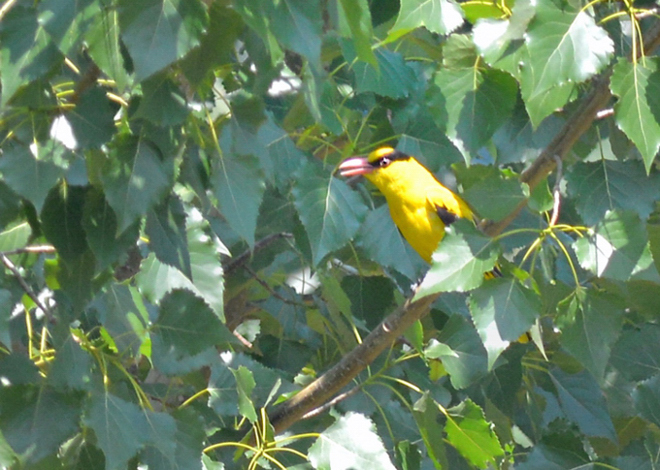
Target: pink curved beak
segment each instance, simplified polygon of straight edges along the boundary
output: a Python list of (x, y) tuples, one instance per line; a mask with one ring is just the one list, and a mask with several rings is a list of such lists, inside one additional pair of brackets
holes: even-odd
[(352, 157), (345, 160), (339, 165), (338, 170), (340, 175), (345, 177), (349, 177), (363, 175), (371, 173), (374, 169), (372, 165), (368, 161), (366, 157)]

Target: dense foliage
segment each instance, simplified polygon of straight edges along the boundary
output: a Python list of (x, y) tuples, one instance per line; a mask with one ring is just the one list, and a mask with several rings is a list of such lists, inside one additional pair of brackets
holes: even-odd
[[(655, 158), (660, 145), (660, 61), (652, 51), (660, 42), (660, 26), (654, 1), (504, 0), (181, 0), (4, 0), (0, 13), (0, 464), (10, 469), (220, 469), (224, 468), (425, 469), (517, 468), (522, 470), (588, 468), (653, 469), (660, 460), (660, 179)], [(429, 269), (394, 228), (382, 196), (364, 181), (347, 181), (332, 175), (339, 161), (387, 144), (417, 157), (449, 186), (457, 189), (486, 222), (477, 229), (466, 220), (452, 224)], [(482, 277), (498, 261), (504, 276), (491, 281)]]

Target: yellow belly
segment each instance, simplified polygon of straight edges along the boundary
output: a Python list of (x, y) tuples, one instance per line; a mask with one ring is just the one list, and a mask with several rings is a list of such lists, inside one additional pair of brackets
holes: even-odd
[(424, 260), (430, 263), (432, 255), (445, 233), (445, 227), (436, 212), (430, 209), (428, 204), (422, 204), (415, 206), (407, 206), (399, 200), (393, 201), (388, 201), (391, 217), (407, 241)]

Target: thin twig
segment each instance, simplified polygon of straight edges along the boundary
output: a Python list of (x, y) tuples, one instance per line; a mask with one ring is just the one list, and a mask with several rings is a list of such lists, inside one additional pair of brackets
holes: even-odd
[(356, 393), (363, 388), (361, 385), (357, 385), (346, 392), (345, 392), (338, 395), (331, 400), (327, 402), (321, 406), (310, 411), (303, 415), (300, 419), (308, 419), (323, 413), (341, 401), (348, 398)]
[(55, 253), (55, 248), (50, 245), (40, 245), (38, 246), (29, 246), (25, 247), (3, 252), (4, 255), (9, 256), (18, 254), (33, 253)]
[(265, 248), (275, 241), (282, 238), (288, 239), (293, 238), (293, 234), (286, 232), (277, 233), (271, 234), (256, 242), (253, 248), (247, 250), (240, 255), (233, 259), (224, 267), (225, 276), (240, 267), (248, 261), (252, 255)]
[(41, 301), (24, 279), (21, 274), (11, 260), (7, 257), (5, 253), (0, 252), (0, 257), (4, 265), (10, 270), (25, 292), (32, 300), (44, 313), (50, 323), (55, 323), (55, 319), (49, 309)]
[(562, 160), (559, 156), (555, 155), (556, 165), (556, 179), (553, 190), (553, 206), (552, 215), (549, 224), (550, 227), (554, 226), (557, 222), (559, 216), (560, 210), (561, 200), (560, 185), (562, 178), (562, 171), (563, 169)]

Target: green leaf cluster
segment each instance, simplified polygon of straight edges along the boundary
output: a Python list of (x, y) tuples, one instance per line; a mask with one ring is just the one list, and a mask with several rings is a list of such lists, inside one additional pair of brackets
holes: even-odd
[[(0, 7), (0, 467), (10, 469), (119, 469), (359, 468), (444, 469), (655, 468), (659, 465), (660, 319), (660, 66), (652, 48), (660, 42), (654, 2), (527, 0), (356, 0), (9, 0)], [(449, 227), (429, 266), (410, 248), (393, 223), (384, 198), (368, 182), (342, 179), (334, 173), (342, 159), (386, 145), (412, 155), (466, 200), (487, 223), (460, 220)], [(391, 320), (433, 295), (432, 306), (399, 339), (349, 364), (350, 353), (392, 326)], [(333, 386), (326, 372), (347, 370), (333, 397), (316, 399)]]

